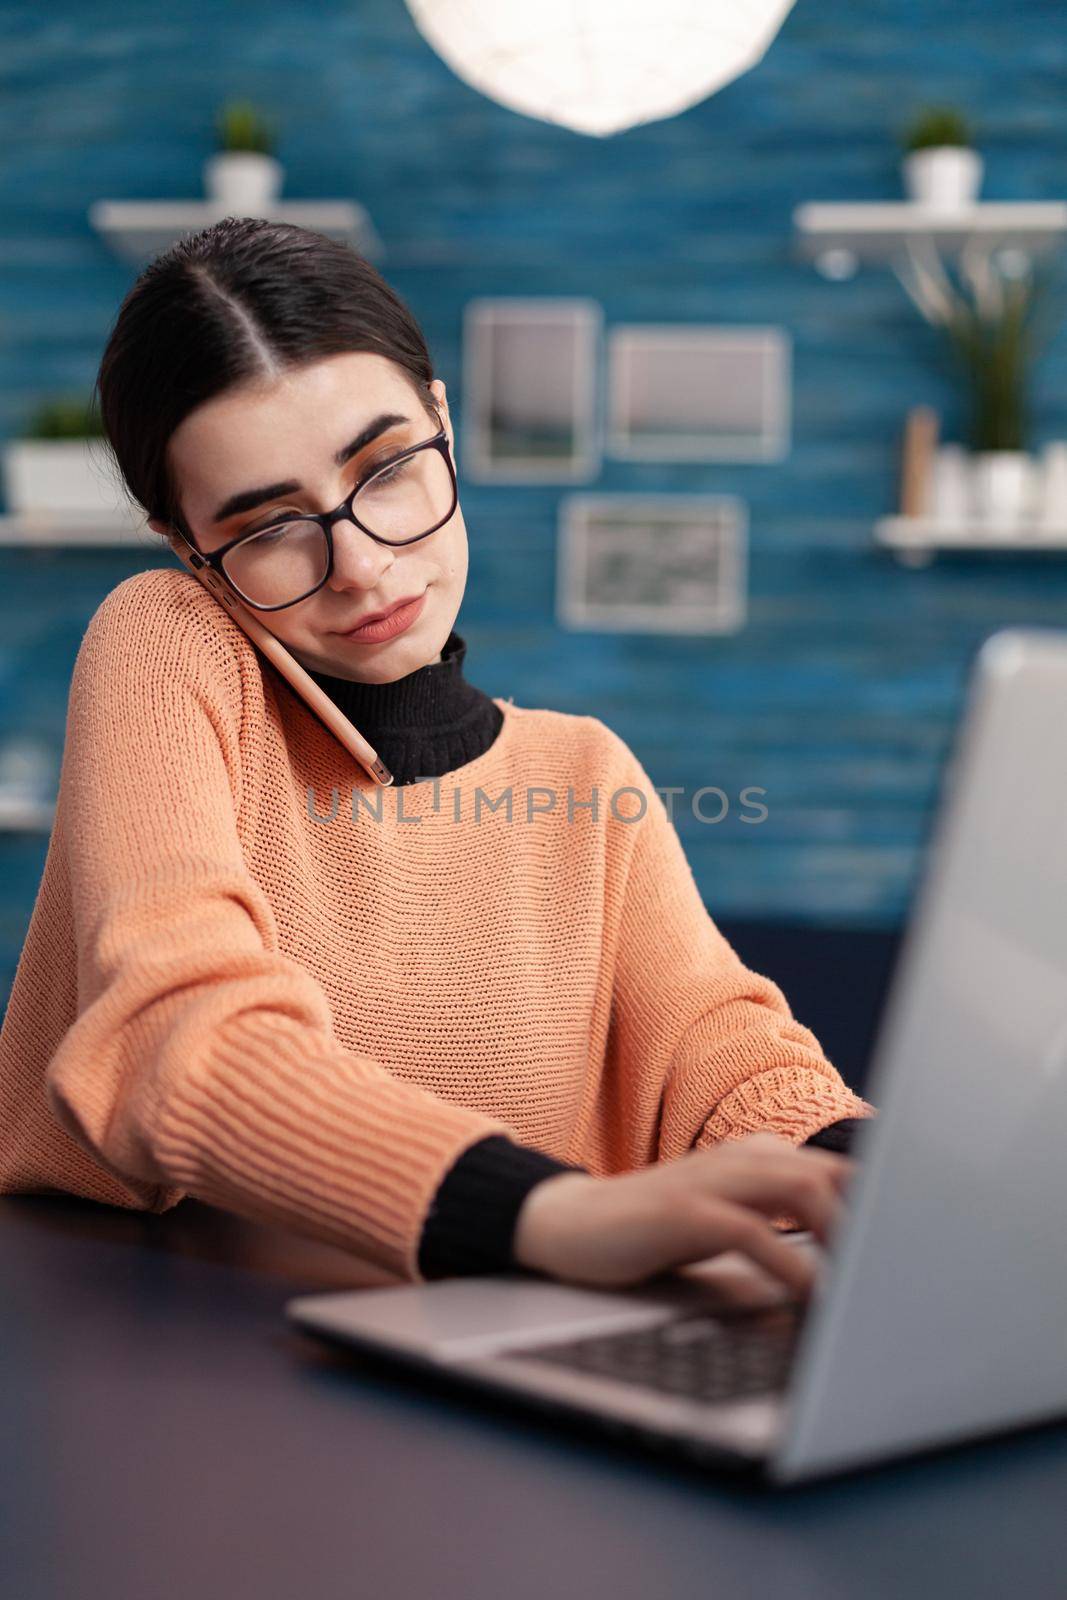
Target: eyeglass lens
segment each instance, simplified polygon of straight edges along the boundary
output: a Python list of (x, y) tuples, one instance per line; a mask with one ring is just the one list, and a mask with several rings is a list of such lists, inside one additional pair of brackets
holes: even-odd
[[(402, 542), (426, 533), (445, 521), (453, 510), (453, 482), (443, 451), (434, 448), (417, 451), (372, 476), (354, 497), (353, 512), (365, 529), (386, 542)], [(329, 552), (325, 532), (318, 523), (298, 520), (262, 532), (236, 546), (222, 561), (227, 578), (254, 604), (278, 607), (304, 597), (325, 580)], [(340, 537), (335, 523), (333, 537)]]

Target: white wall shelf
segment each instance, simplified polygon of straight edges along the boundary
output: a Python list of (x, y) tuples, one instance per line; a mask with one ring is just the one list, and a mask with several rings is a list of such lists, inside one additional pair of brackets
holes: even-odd
[(38, 833), (51, 831), (55, 815), (55, 802), (24, 794), (16, 790), (8, 791), (0, 787), (0, 832)]
[[(210, 200), (171, 201), (115, 200), (100, 199), (89, 206), (88, 221), (120, 258), (141, 265), (184, 235), (199, 230), (228, 215), (236, 214), (229, 206)], [(365, 208), (351, 200), (293, 200), (280, 203), (261, 213), (271, 219), (296, 224), (350, 244), (367, 258), (377, 261), (384, 259), (384, 246)]]
[(806, 202), (795, 209), (793, 219), (800, 253), (830, 279), (850, 278), (861, 263), (888, 265), (907, 250), (908, 240), (930, 240), (939, 252), (955, 253), (974, 237), (984, 238), (990, 248), (1013, 247), (1033, 257), (1059, 248), (1067, 237), (1067, 202), (980, 202), (947, 210), (908, 201), (865, 203)]
[(0, 515), (0, 546), (31, 548), (62, 547), (123, 547), (164, 553), (164, 542), (147, 525), (146, 521), (124, 523), (112, 513), (62, 511)]
[(892, 550), (902, 564), (913, 566), (928, 566), (939, 552), (996, 552), (1006, 554), (1040, 552), (1067, 555), (1067, 526), (1046, 526), (1034, 521), (1021, 523), (1014, 527), (974, 522), (945, 523), (928, 518), (897, 515), (882, 518), (875, 525), (875, 539), (877, 543)]

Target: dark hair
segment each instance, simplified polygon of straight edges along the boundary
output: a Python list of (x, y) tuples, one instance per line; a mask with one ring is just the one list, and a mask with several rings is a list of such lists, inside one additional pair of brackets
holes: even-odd
[(336, 354), (359, 350), (382, 354), (402, 367), (427, 414), (435, 415), (432, 362), (423, 335), (408, 308), (369, 262), (345, 244), (296, 225), (253, 217), (227, 217), (198, 232), (184, 237), (150, 263), (123, 299), (105, 348), (94, 387), (105, 436), (127, 494), (152, 518), (185, 527), (167, 459), (167, 443), (180, 422), (198, 406), (232, 386), (261, 379)]

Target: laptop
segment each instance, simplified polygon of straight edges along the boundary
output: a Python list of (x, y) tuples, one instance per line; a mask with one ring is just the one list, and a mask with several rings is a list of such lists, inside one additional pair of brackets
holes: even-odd
[(828, 1248), (805, 1232), (785, 1236), (816, 1258), (816, 1287), (802, 1305), (735, 1253), (684, 1266), (625, 1290), (591, 1289), (519, 1272), (297, 1297), (284, 1308), (292, 1324), (322, 1338), (428, 1371), (485, 1399), (502, 1395), (719, 1469), (751, 1474), (774, 1487), (822, 1477), (1067, 1416), (1067, 1271), (1064, 1266), (1064, 1219), (1067, 1214), (1067, 631), (1007, 628), (985, 640), (974, 660), (915, 899), (879, 1028), (865, 1092), (880, 1113), (860, 1127), (844, 1218)]

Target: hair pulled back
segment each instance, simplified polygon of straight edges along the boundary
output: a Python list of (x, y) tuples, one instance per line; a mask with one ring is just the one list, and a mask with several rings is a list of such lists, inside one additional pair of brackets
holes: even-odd
[(232, 386), (268, 381), (288, 370), (340, 353), (364, 351), (382, 354), (402, 367), (427, 414), (434, 415), (433, 368), (426, 342), (411, 312), (373, 266), (348, 245), (294, 224), (253, 217), (227, 217), (178, 241), (148, 265), (123, 299), (104, 350), (94, 388), (94, 399), (124, 493), (150, 517), (186, 529), (167, 457), (168, 440), (186, 415)]

